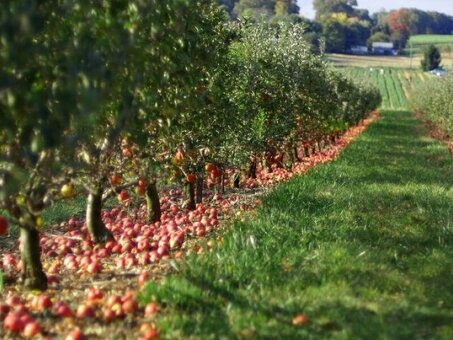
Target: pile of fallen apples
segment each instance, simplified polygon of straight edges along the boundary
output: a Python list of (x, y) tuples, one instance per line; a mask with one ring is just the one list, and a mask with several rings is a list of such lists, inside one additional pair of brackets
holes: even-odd
[[(101, 320), (106, 323), (119, 319), (135, 316), (140, 313), (146, 319), (152, 319), (159, 309), (157, 303), (150, 303), (143, 308), (139, 307), (135, 299), (135, 293), (131, 291), (127, 291), (123, 296), (117, 295), (105, 296), (104, 292), (95, 288), (89, 288), (85, 290), (84, 301), (78, 306), (76, 310), (71, 309), (68, 304), (61, 300), (54, 301), (49, 295), (43, 294), (38, 295), (26, 301), (15, 295), (9, 295), (3, 303), (0, 303), (0, 319), (3, 323), (3, 329), (12, 333), (10, 334), (20, 334), (25, 337), (31, 338), (41, 334), (43, 330), (41, 324), (33, 315), (62, 319), (75, 319), (80, 320), (84, 319)], [(156, 338), (158, 334), (157, 330), (152, 323), (144, 323), (141, 329), (142, 339), (152, 339)], [(65, 338), (67, 340), (84, 339), (85, 336), (79, 327), (76, 327), (68, 332)], [(69, 321), (67, 325), (72, 325)]]
[[(177, 188), (161, 193), (161, 207), (163, 211), (160, 222), (150, 224), (145, 222), (145, 207), (129, 209), (119, 207), (103, 211), (102, 218), (106, 226), (112, 233), (115, 239), (102, 245), (95, 244), (91, 241), (84, 220), (74, 217), (60, 224), (54, 231), (61, 233), (56, 235), (43, 234), (40, 239), (43, 266), (47, 274), (50, 286), (56, 288), (62, 279), (94, 277), (102, 273), (116, 274), (123, 271), (129, 271), (138, 276), (138, 286), (143, 285), (149, 278), (149, 273), (144, 269), (172, 256), (176, 258), (183, 256), (182, 248), (187, 240), (205, 237), (219, 225), (219, 216), (229, 209), (230, 202), (237, 202), (238, 195), (230, 195), (227, 200), (220, 195), (207, 191), (206, 201), (210, 204), (198, 204), (196, 210), (192, 211), (180, 209), (183, 199), (183, 192)], [(4, 302), (0, 304), (0, 318), (3, 322), (3, 329), (11, 333), (21, 334), (26, 337), (32, 337), (39, 334), (50, 334), (33, 315), (48, 316), (59, 319), (67, 318), (101, 320), (106, 323), (140, 313), (146, 318), (155, 314), (158, 308), (154, 302), (139, 309), (133, 290), (122, 294), (108, 296), (102, 291), (95, 288), (88, 288), (85, 292), (85, 299), (77, 307), (71, 308), (69, 304), (61, 300), (52, 301), (49, 295), (41, 295), (26, 301), (15, 295), (8, 295)], [(17, 253), (4, 253), (0, 262), (0, 268), (11, 277), (18, 276), (21, 269), (21, 263)], [(144, 324), (141, 331), (144, 339), (151, 339), (157, 336), (156, 327)], [(67, 339), (83, 339), (83, 334), (78, 328), (68, 335)]]

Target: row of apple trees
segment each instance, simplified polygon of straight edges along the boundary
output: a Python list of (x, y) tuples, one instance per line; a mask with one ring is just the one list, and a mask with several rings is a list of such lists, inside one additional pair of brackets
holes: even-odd
[(332, 140), (348, 127), (357, 123), (379, 105), (380, 97), (376, 89), (359, 87), (330, 70), (321, 57), (312, 55), (299, 26), (270, 26), (266, 24), (239, 24), (232, 27), (226, 23), (224, 12), (209, 0), (159, 0), (71, 1), (5, 0), (0, 10), (0, 211), (6, 212), (0, 219), (0, 226), (12, 222), (20, 227), (22, 272), (25, 286), (32, 289), (47, 289), (47, 280), (40, 261), (39, 230), (43, 223), (41, 215), (46, 206), (56, 199), (72, 196), (75, 188), (87, 195), (86, 223), (93, 241), (99, 243), (112, 239), (112, 235), (102, 222), (101, 210), (106, 198), (116, 194), (120, 200), (127, 200), (132, 186), (146, 199), (149, 222), (160, 220), (159, 186), (170, 181), (179, 183), (187, 188), (187, 209), (193, 209), (202, 199), (203, 181), (218, 181), (227, 169), (237, 177), (235, 184), (241, 185), (241, 171), (253, 177), (261, 160), (277, 154), (286, 165), (300, 158), (297, 146), (302, 144), (307, 148), (321, 141)]
[(436, 125), (450, 135), (453, 134), (453, 99), (451, 94), (453, 93), (453, 75), (440, 78), (438, 77), (434, 77), (418, 85), (411, 97), (411, 105), (417, 110), (422, 112)]

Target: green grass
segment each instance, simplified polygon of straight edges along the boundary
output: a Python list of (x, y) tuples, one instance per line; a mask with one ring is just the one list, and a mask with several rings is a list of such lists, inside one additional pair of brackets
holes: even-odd
[[(44, 210), (42, 216), (45, 224), (44, 229), (49, 228), (56, 224), (67, 220), (73, 216), (84, 216), (86, 207), (86, 203), (87, 199), (85, 195), (81, 193), (75, 197), (70, 199), (56, 201), (56, 202)], [(112, 198), (107, 200), (104, 206), (105, 209), (112, 208), (117, 204), (115, 199)], [(14, 236), (19, 235), (19, 231), (18, 226), (12, 224), (10, 230), (9, 228), (9, 233)], [(5, 211), (0, 211), (0, 215), (8, 216), (8, 213)]]
[[(445, 147), (427, 137), (424, 130), (408, 111), (383, 112), (383, 119), (373, 125), (334, 162), (319, 167), (278, 187), (263, 199), (262, 206), (244, 222), (236, 221), (225, 234), (223, 244), (212, 253), (188, 259), (186, 263), (180, 264), (178, 272), (159, 282), (149, 282), (141, 295), (142, 302), (156, 300), (164, 306), (156, 321), (163, 338), (279, 338), (392, 339), (453, 338), (453, 190), (453, 160)], [(305, 313), (311, 321), (307, 326), (293, 326), (291, 320), (297, 313)]]
[[(78, 216), (83, 215), (85, 210), (86, 204), (86, 197), (83, 195), (79, 195), (74, 198), (66, 200), (61, 200), (56, 202), (52, 205), (44, 210), (42, 216), (45, 224), (44, 228), (48, 228), (63, 221), (67, 220), (73, 216)], [(16, 236), (19, 235), (19, 228), (15, 224), (11, 224), (9, 230), (10, 235)], [(5, 211), (0, 211), (0, 214), (8, 217), (8, 213)]]
[(422, 35), (414, 35), (410, 37), (410, 41), (413, 45), (428, 44), (450, 43), (453, 44), (453, 35), (431, 35), (426, 34)]

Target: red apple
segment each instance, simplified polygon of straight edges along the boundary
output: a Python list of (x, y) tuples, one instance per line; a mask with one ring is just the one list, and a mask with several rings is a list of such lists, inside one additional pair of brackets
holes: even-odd
[(121, 301), (121, 297), (117, 295), (113, 295), (111, 296), (107, 299), (106, 305), (110, 307), (111, 307), (116, 304), (119, 303), (123, 302)]
[(11, 308), (10, 306), (6, 304), (0, 303), (0, 321), (3, 321), (8, 314), (10, 312)]
[(206, 163), (205, 167), (205, 171), (208, 172), (214, 171), (213, 170), (217, 167), (212, 163)]
[(133, 154), (133, 152), (131, 146), (127, 145), (122, 148), (122, 152), (123, 156), (127, 158), (131, 158)]
[(14, 306), (22, 305), (23, 303), (21, 299), (16, 295), (12, 295), (8, 296), (5, 302), (11, 307), (16, 307)]
[(91, 263), (87, 266), (87, 272), (93, 274), (98, 273), (100, 272), (102, 267), (99, 261), (95, 261)]
[(146, 188), (147, 184), (147, 180), (143, 178), (139, 178), (138, 182), (138, 186), (141, 187)]
[(221, 174), (220, 170), (216, 168), (214, 168), (214, 169), (210, 171), (210, 177), (211, 179), (215, 179), (218, 178)]
[(196, 179), (196, 176), (193, 174), (188, 174), (186, 177), (186, 182), (189, 183), (194, 183)]
[(42, 311), (51, 308), (53, 304), (49, 296), (45, 295), (46, 294), (41, 294), (35, 298), (35, 303), (34, 301), (35, 308)]
[(121, 176), (120, 176), (116, 174), (115, 174), (110, 177), (110, 181), (111, 185), (115, 186), (121, 184), (122, 180)]
[(92, 302), (97, 300), (101, 300), (104, 296), (104, 293), (100, 290), (96, 288), (89, 288), (85, 290), (85, 295), (88, 301)]
[(117, 197), (119, 202), (124, 202), (130, 199), (129, 193), (125, 190), (121, 190), (121, 191), (118, 195)]
[(135, 313), (138, 309), (138, 305), (136, 301), (131, 299), (130, 299), (123, 302), (122, 307), (123, 312), (127, 314), (131, 314)]
[(26, 337), (33, 337), (37, 335), (41, 332), (41, 328), (38, 322), (35, 321), (31, 321), (25, 325), (23, 332), (23, 335)]
[(72, 331), (66, 336), (65, 340), (84, 340), (85, 338), (84, 334), (83, 333), (80, 329), (76, 329)]
[(153, 327), (146, 325), (145, 325), (141, 327), (142, 333), (143, 331), (143, 338), (142, 336), (141, 340), (153, 340), (158, 338), (159, 336), (158, 331)]
[(3, 322), (3, 328), (7, 330), (9, 330), (13, 332), (20, 332), (24, 329), (24, 324), (20, 317), (17, 313), (9, 313), (6, 317)]
[(77, 310), (76, 315), (78, 318), (82, 318), (95, 317), (95, 313), (93, 308), (87, 305), (80, 305)]
[(72, 311), (68, 305), (61, 301), (59, 301), (54, 304), (53, 311), (54, 315), (64, 318), (73, 316), (73, 312)]
[(146, 317), (149, 317), (157, 313), (158, 311), (158, 305), (155, 303), (150, 303), (145, 306), (145, 308), (144, 313)]
[(103, 318), (104, 322), (109, 322), (113, 321), (117, 317), (116, 313), (109, 308), (105, 308), (103, 312)]
[(158, 250), (157, 248), (157, 254), (160, 256), (158, 257), (162, 257), (169, 254), (169, 249), (167, 245), (161, 245), (163, 246), (159, 246)]
[(172, 161), (174, 165), (179, 166), (181, 165), (184, 159), (184, 155), (182, 151), (180, 150), (178, 150), (174, 156)]
[(146, 187), (138, 186), (137, 186), (135, 190), (135, 193), (139, 196), (144, 196), (146, 192)]
[(138, 279), (139, 286), (142, 286), (149, 280), (149, 276), (148, 272), (144, 271), (142, 271), (139, 276)]
[(124, 316), (124, 312), (122, 307), (122, 303), (117, 303), (112, 306), (111, 307), (112, 312), (114, 313), (117, 318), (122, 317)]
[(294, 317), (292, 321), (293, 325), (304, 325), (308, 324), (309, 320), (307, 316), (304, 314), (299, 314)]

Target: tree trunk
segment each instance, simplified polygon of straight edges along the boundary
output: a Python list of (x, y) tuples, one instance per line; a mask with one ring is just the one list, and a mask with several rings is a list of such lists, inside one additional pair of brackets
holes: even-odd
[(286, 169), (292, 169), (295, 162), (294, 152), (293, 151), (291, 147), (287, 147), (285, 152), (286, 156), (287, 154), (288, 160), (286, 163)]
[(203, 179), (202, 175), (198, 175), (196, 179), (196, 203), (197, 203), (201, 204), (203, 200)]
[(336, 138), (335, 134), (332, 134), (331, 137), (331, 144), (335, 144), (336, 142)]
[(235, 172), (234, 177), (233, 184), (234, 188), (240, 188), (240, 177), (241, 177), (239, 172)]
[(157, 189), (157, 185), (155, 181), (153, 181), (148, 184), (145, 194), (147, 206), (147, 217), (148, 221), (154, 223), (160, 221), (161, 217), (161, 210), (158, 190)]
[(195, 187), (194, 183), (187, 183), (185, 188), (187, 199), (188, 197), (187, 209), (191, 210), (195, 210), (196, 209), (195, 192)]
[(297, 146), (296, 144), (293, 148), (293, 152), (295, 159), (297, 162), (301, 162), (301, 159), (299, 155)]
[(305, 157), (309, 158), (308, 157), (310, 156), (310, 151), (308, 146), (304, 146), (304, 151)]
[(248, 176), (249, 178), (256, 179), (257, 177), (257, 164), (256, 160), (252, 161), (251, 161), (248, 172)]
[(101, 186), (99, 186), (96, 192), (90, 192), (88, 197), (86, 215), (86, 220), (87, 228), (94, 243), (104, 243), (110, 240), (114, 239), (112, 234), (106, 227), (102, 220), (102, 198), (103, 190)]
[(47, 290), (47, 278), (43, 270), (40, 258), (40, 253), (39, 232), (35, 229), (24, 228), (20, 227), (20, 247), (24, 285), (27, 289), (34, 290)]
[(225, 171), (226, 170), (222, 169), (222, 172), (220, 176), (220, 182), (221, 180), (220, 187), (221, 193), (224, 194), (225, 192)]

